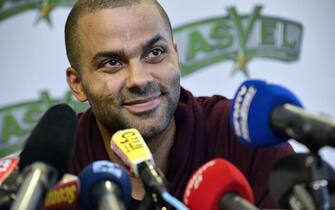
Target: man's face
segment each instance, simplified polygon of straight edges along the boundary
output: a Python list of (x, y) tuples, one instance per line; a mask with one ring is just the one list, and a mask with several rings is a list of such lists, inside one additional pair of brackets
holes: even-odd
[(95, 12), (87, 14), (80, 18), (78, 27), (81, 47), (80, 52), (81, 73), (79, 78), (83, 96), (81, 100), (88, 100), (97, 119), (111, 134), (119, 129), (130, 128), (137, 128), (145, 138), (150, 139), (163, 131), (170, 123), (178, 102), (180, 91), (180, 75), (177, 51), (163, 19), (154, 5), (147, 3), (142, 3), (133, 6), (99, 10)]

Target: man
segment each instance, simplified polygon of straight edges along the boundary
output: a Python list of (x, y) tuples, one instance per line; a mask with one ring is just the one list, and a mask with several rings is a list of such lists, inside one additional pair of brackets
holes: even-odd
[[(77, 2), (69, 15), (66, 25), (65, 34), (67, 53), (71, 66), (66, 71), (67, 81), (75, 97), (80, 101), (88, 101), (91, 108), (80, 116), (76, 146), (69, 172), (77, 174), (87, 165), (96, 160), (107, 159), (122, 164), (110, 148), (110, 138), (118, 130), (128, 128), (136, 128), (143, 136), (153, 154), (156, 164), (165, 174), (169, 183), (169, 192), (180, 199), (187, 181), (194, 171), (204, 163), (216, 157), (222, 157), (232, 162), (246, 175), (253, 189), (256, 199), (256, 204), (262, 208), (274, 208), (275, 205), (269, 192), (267, 181), (269, 173), (275, 161), (284, 155), (292, 152), (291, 146), (287, 145), (270, 149), (252, 149), (238, 143), (230, 129), (229, 120), (229, 111), (230, 101), (220, 96), (196, 98), (189, 92), (180, 87), (180, 76), (177, 47), (173, 39), (171, 26), (168, 18), (162, 7), (154, 0), (83, 0)], [(139, 179), (131, 177), (132, 185), (132, 199), (137, 200), (142, 200), (145, 194), (143, 185)]]

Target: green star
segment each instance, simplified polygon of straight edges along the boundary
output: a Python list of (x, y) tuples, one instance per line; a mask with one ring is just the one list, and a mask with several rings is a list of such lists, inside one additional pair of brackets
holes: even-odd
[(36, 21), (35, 23), (37, 23), (41, 20), (43, 19), (46, 20), (49, 25), (52, 26), (52, 23), (50, 17), (51, 11), (56, 7), (51, 4), (51, 0), (43, 0), (39, 9), (40, 13), (40, 15)]

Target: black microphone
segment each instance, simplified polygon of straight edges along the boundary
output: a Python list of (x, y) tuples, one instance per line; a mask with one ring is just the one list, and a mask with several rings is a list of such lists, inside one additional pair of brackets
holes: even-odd
[(299, 153), (295, 154), (292, 154), (283, 158), (277, 162), (270, 176), (270, 189), (280, 208), (289, 209), (304, 209), (327, 210), (335, 207), (333, 202), (330, 202), (329, 193), (331, 191), (329, 183), (334, 183), (335, 179), (335, 172), (330, 165), (314, 154), (306, 153)]
[(50, 187), (57, 182), (60, 177), (64, 174), (68, 166), (72, 150), (74, 143), (74, 139), (77, 120), (75, 112), (67, 105), (63, 104), (59, 104), (50, 108), (42, 117), (28, 138), (20, 155), (19, 169), (22, 174), (22, 183), (19, 189), (16, 200), (11, 207), (11, 210), (30, 210), (37, 209), (41, 203), (41, 201)]
[(323, 146), (330, 146), (335, 147), (335, 122), (334, 120), (323, 115), (317, 115), (309, 113), (298, 107), (290, 104), (286, 104), (276, 107), (272, 112), (271, 119), (272, 125), (277, 132), (285, 135), (288, 137), (293, 138), (300, 142), (304, 143), (309, 149), (313, 150), (317, 150)]

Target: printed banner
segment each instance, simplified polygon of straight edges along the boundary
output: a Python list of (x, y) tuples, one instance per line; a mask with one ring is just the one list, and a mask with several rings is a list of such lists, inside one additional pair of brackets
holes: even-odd
[(262, 6), (256, 6), (251, 15), (239, 15), (234, 7), (229, 8), (227, 16), (206, 19), (180, 26), (174, 30), (175, 39), (178, 44), (178, 48), (182, 67), (182, 75), (187, 75), (209, 65), (226, 60), (231, 60), (235, 62), (234, 71), (242, 71), (248, 78), (247, 64), (250, 59), (259, 57), (275, 59), (288, 62), (295, 61), (299, 58), (301, 45), (303, 28), (301, 24), (290, 20), (268, 16), (262, 16), (261, 13)]

